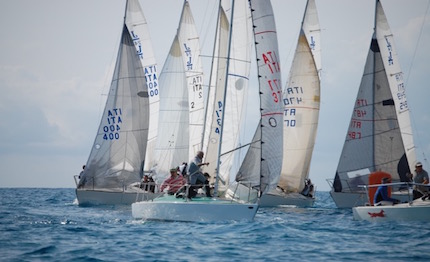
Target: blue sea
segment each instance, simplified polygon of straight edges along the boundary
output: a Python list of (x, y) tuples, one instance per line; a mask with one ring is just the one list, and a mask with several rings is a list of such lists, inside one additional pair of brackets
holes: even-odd
[(315, 206), (311, 208), (280, 207), (259, 209), (253, 222), (194, 223), (145, 221), (132, 219), (130, 206), (79, 207), (76, 203), (74, 189), (22, 188), (0, 188), (0, 261), (283, 261), (287, 260), (298, 261), (430, 261), (430, 222), (423, 223), (409, 222), (373, 222), (353, 221), (351, 209), (337, 209), (327, 192), (318, 192)]

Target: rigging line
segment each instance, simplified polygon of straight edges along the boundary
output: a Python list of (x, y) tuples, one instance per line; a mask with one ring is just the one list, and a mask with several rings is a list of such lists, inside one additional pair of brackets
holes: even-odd
[(406, 83), (405, 84), (407, 85), (414, 62), (416, 55), (416, 54), (418, 47), (420, 41), (422, 36), (423, 30), (427, 16), (430, 6), (430, 2), (429, 0), (427, 6), (426, 10), (421, 26), (417, 42), (415, 47), (414, 50), (411, 63), (409, 67), (408, 74), (406, 79)]
[[(418, 38), (413, 54), (411, 63), (409, 68), (407, 77), (406, 78), (405, 85), (408, 86), (408, 81), (411, 73), (419, 43), (421, 39), (426, 19), (427, 18), (430, 6), (430, 0), (429, 0), (427, 4), (425, 15), (424, 15), (420, 31)], [(415, 120), (414, 115), (412, 110), (410, 108), (411, 121), (413, 122), (412, 125), (416, 127), (417, 126)], [(419, 132), (415, 132), (415, 135), (417, 139), (418, 144), (423, 144), (418, 141), (421, 141), (419, 134)], [(423, 149), (422, 152), (422, 156), (425, 162), (427, 162), (427, 158), (425, 153)]]

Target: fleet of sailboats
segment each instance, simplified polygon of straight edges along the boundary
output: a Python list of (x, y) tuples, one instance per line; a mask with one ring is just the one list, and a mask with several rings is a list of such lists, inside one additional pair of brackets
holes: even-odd
[[(179, 198), (168, 196), (159, 197), (149, 201), (140, 201), (132, 204), (132, 214), (134, 218), (158, 220), (198, 221), (253, 220), (258, 208), (258, 195), (263, 194), (276, 184), (279, 178), (280, 166), (282, 159), (282, 145), (272, 137), (282, 137), (282, 115), (280, 69), (278, 60), (278, 52), (276, 31), (273, 12), (270, 2), (254, 1), (238, 0), (232, 1), (230, 24), (226, 18), (224, 8), (220, 4), (220, 9), (216, 42), (218, 43), (218, 57), (224, 57), (219, 54), (225, 52), (224, 61), (219, 60), (215, 63), (217, 68), (216, 76), (224, 85), (215, 85), (221, 87), (215, 90), (215, 103), (220, 106), (214, 110), (220, 112), (218, 124), (210, 127), (218, 137), (210, 142), (217, 143), (218, 151), (217, 162), (219, 167), (228, 162), (220, 160), (235, 152), (236, 148), (224, 147), (223, 138), (227, 137), (231, 138), (230, 133), (236, 131), (237, 127), (227, 129), (229, 125), (238, 126), (241, 121), (233, 122), (225, 122), (226, 105), (232, 101), (226, 98), (236, 93), (227, 91), (230, 86), (229, 82), (237, 83), (244, 76), (233, 74), (235, 68), (230, 65), (232, 44), (241, 33), (235, 34), (235, 16), (247, 20), (246, 11), (247, 8), (251, 13), (255, 43), (259, 80), (259, 88), (260, 104), (254, 105), (260, 108), (260, 122), (255, 128), (255, 135), (248, 146), (248, 150), (237, 173), (224, 168), (217, 169), (216, 181), (223, 185), (231, 181), (236, 184), (223, 190), (216, 184), (214, 197), (205, 197), (189, 199), (185, 197)], [(228, 34), (221, 33), (228, 27)], [(233, 112), (240, 112), (240, 109)], [(222, 176), (224, 180), (218, 178)]]
[[(199, 38), (189, 2), (184, 0), (178, 28), (159, 76), (147, 24), (138, 0), (127, 0), (121, 39), (113, 76), (99, 128), (84, 171), (77, 181), (76, 195), (80, 205), (117, 204), (131, 205), (133, 218), (161, 220), (192, 221), (253, 220), (259, 208), (286, 205), (311, 208), (315, 200), (315, 189), (308, 178), (319, 121), (321, 56), (320, 39), (321, 32), (315, 0), (307, 0), (295, 51), (286, 86), (282, 88), (276, 25), (270, 1), (248, 0), (220, 0), (210, 75), (204, 75), (201, 59)], [(364, 206), (367, 200), (366, 192), (357, 185), (367, 185), (371, 173), (380, 170), (390, 173), (394, 181), (405, 182), (416, 161), (415, 150), (403, 78), (389, 25), (380, 1), (376, 0), (375, 26), (361, 82), (344, 145), (330, 193), (337, 207)], [(210, 183), (214, 186), (213, 197), (189, 198), (185, 195), (169, 195), (159, 192), (157, 185), (152, 192), (141, 186), (143, 177), (148, 175), (156, 179), (155, 186), (168, 176), (170, 170), (193, 158), (198, 151), (205, 151), (207, 165), (202, 171), (211, 174)], [(255, 57), (258, 87), (255, 93), (251, 92), (251, 66)], [(250, 129), (245, 116), (249, 110), (258, 112), (256, 124)], [(258, 96), (259, 103), (250, 106), (246, 101), (249, 96)], [(244, 131), (255, 134), (247, 142), (243, 138)], [(204, 89), (206, 79), (209, 89)]]

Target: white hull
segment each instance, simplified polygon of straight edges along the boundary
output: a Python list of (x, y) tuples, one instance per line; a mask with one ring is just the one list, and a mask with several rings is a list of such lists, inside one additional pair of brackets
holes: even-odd
[(430, 221), (430, 201), (428, 200), (424, 201), (420, 199), (417, 199), (410, 204), (408, 203), (399, 204), (391, 206), (364, 206), (356, 207), (352, 208), (354, 220), (381, 221)]
[(76, 189), (76, 194), (78, 201), (79, 205), (130, 205), (137, 201), (146, 200), (150, 200), (160, 195), (160, 193), (146, 193), (148, 192), (134, 190), (117, 192), (119, 191), (105, 191)]
[(225, 200), (221, 200), (214, 198), (194, 198), (190, 201), (182, 199), (176, 199), (172, 197), (165, 200), (144, 201), (138, 202), (132, 204), (132, 215), (134, 219), (153, 220), (173, 221), (196, 222), (214, 222), (235, 220), (244, 221), (251, 221), (253, 220), (258, 209), (258, 204), (246, 204)]
[[(330, 194), (333, 200), (338, 208), (350, 208), (360, 206), (364, 206), (368, 203), (368, 199), (366, 193), (364, 192), (334, 192), (333, 189), (330, 193)], [(397, 193), (395, 194), (393, 193), (392, 197), (399, 200), (403, 202), (409, 201), (409, 196), (407, 192), (403, 192), (405, 193)]]
[(259, 207), (274, 207), (284, 205), (290, 205), (298, 207), (309, 207), (313, 206), (315, 199), (310, 197), (303, 196), (303, 195), (298, 193), (280, 194), (272, 193), (268, 193), (261, 196), (259, 205), (261, 206)]

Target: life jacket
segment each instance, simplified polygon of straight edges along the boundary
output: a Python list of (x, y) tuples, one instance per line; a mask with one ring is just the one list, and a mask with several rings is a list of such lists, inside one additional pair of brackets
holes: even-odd
[[(368, 185), (370, 185), (381, 184), (382, 178), (390, 178), (391, 180), (391, 175), (388, 173), (380, 171), (376, 171), (378, 172), (374, 172), (369, 175), (369, 180)], [(374, 196), (377, 190), (377, 187), (369, 187), (368, 189), (368, 193), (369, 197), (370, 205), (374, 205), (373, 200), (374, 200)], [(392, 188), (388, 187), (388, 197), (391, 197), (391, 189)], [(377, 196), (381, 198), (380, 202), (382, 200), (382, 196)]]

